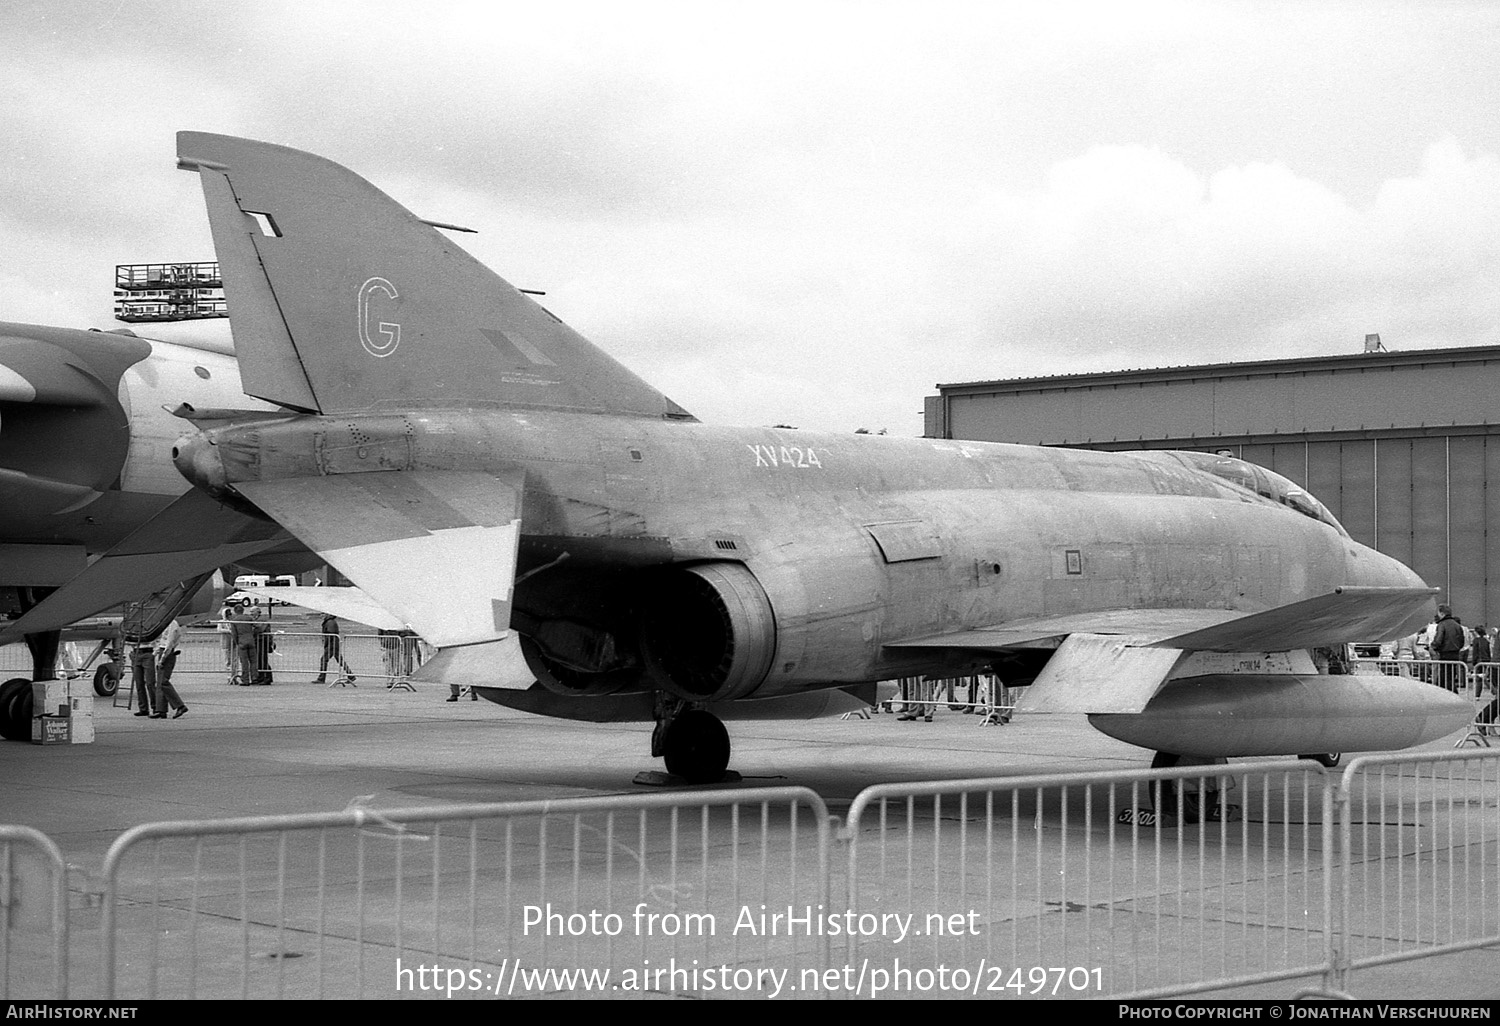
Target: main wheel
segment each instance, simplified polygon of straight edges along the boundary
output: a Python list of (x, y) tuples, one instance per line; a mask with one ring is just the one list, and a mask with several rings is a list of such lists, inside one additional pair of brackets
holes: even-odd
[(111, 697), (116, 694), (120, 681), (120, 675), (109, 663), (97, 668), (94, 677), (93, 686), (97, 695), (103, 697)]
[(727, 768), (730, 755), (730, 743), (727, 730), (719, 719), (706, 711), (689, 709), (676, 716), (667, 727), (663, 739), (665, 765), (668, 772), (682, 777), (690, 783), (711, 783), (722, 779)]
[(14, 678), (0, 685), (0, 736), (10, 740), (24, 741), (30, 738), (32, 707), (31, 680), (24, 678)]
[(1299, 755), (1298, 758), (1317, 762), (1324, 767), (1331, 768), (1337, 767), (1341, 761), (1342, 753), (1316, 753), (1312, 754)]

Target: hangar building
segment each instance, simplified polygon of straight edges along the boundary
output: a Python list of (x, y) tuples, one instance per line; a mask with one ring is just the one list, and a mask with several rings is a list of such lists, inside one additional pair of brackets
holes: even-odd
[(1321, 500), (1357, 540), (1405, 562), (1433, 586), (1440, 587), (1465, 625), (1495, 625), (1500, 618), (1500, 526), (1492, 533), (1487, 526), (1500, 517), (1500, 345), (1307, 358), (937, 385), (940, 394), (926, 399), (925, 432), (928, 437), (1014, 442), (1111, 450), (1166, 448), (1230, 453), (1290, 478)]

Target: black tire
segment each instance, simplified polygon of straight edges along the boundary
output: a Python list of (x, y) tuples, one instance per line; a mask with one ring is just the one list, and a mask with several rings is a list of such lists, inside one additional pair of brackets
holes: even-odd
[(1334, 768), (1338, 766), (1341, 760), (1342, 753), (1317, 753), (1300, 755), (1297, 758), (1316, 762), (1327, 768)]
[(94, 692), (101, 697), (113, 697), (117, 692), (121, 680), (118, 671), (112, 669), (111, 665), (102, 665), (96, 669), (93, 682)]
[(669, 724), (663, 737), (664, 758), (667, 771), (695, 784), (718, 782), (723, 778), (730, 758), (730, 743), (727, 730), (719, 719), (706, 711), (690, 709), (681, 713)]
[(0, 685), (0, 737), (10, 740), (30, 741), (31, 721), (33, 709), (32, 702), (31, 680), (24, 678), (14, 678)]

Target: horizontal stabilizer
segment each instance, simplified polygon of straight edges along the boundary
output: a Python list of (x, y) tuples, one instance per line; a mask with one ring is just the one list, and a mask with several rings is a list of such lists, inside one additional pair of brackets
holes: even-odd
[(524, 691), (536, 684), (536, 675), (528, 666), (521, 651), (518, 637), (513, 633), (507, 637), (497, 641), (455, 648), (445, 648), (424, 662), (412, 677), (414, 681), (446, 684), (456, 686)]
[(333, 615), (339, 618), (378, 629), (401, 630), (406, 624), (373, 601), (361, 589), (350, 587), (326, 587), (278, 586), (273, 589), (264, 589), (268, 596), (295, 606)]
[(1180, 650), (1151, 647), (1134, 647), (1121, 637), (1075, 633), (1066, 639), (1019, 701), (1021, 711), (1044, 712), (1135, 713), (1143, 710), (1168, 677), (1183, 654)]
[(438, 647), (495, 641), (507, 633), (520, 529), (521, 475), (449, 471), (367, 473), (243, 482), (235, 486), (238, 491), (340, 571), (375, 602)]
[(246, 558), (286, 539), (278, 525), (240, 513), (195, 489), (191, 489), (0, 633), (0, 642), (28, 633), (59, 628), (124, 602), (137, 601), (166, 586)]
[(1335, 645), (1357, 641), (1381, 641), (1415, 632), (1431, 619), (1435, 590), (1423, 588), (1344, 587), (1326, 595), (1278, 607), (1154, 642), (1162, 647), (1200, 651), (1285, 651)]

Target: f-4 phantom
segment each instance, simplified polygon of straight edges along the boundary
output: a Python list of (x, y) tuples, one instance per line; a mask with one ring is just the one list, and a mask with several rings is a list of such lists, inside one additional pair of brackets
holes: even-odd
[(535, 684), (525, 693), (494, 685), (479, 692), (491, 700), (585, 718), (603, 695), (649, 705), (659, 725), (652, 742), (670, 770), (695, 781), (719, 779), (729, 761), (729, 735), (709, 704), (770, 700), (905, 676), (962, 674), (990, 667), (1012, 682), (1033, 681), (1022, 709), (1086, 713), (1100, 731), (1159, 752), (1205, 758), (1396, 749), (1459, 730), (1472, 714), (1467, 701), (1416, 680), (1320, 672), (1312, 649), (1409, 633), (1429, 618), (1433, 591), (1405, 566), (1355, 541), (1316, 499), (1286, 479), (1240, 461), (1199, 453), (1124, 453), (705, 425), (362, 178), (329, 160), (281, 146), (189, 131), (178, 135), (179, 166), (201, 176), (247, 393), (282, 408), (282, 416), (208, 424), (176, 446), (176, 466), (208, 497), (281, 525), (433, 645), (474, 654), (515, 635)]

